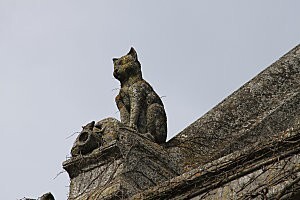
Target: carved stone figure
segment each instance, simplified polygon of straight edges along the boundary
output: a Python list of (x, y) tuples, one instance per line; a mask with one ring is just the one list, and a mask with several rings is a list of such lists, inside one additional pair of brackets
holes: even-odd
[(145, 135), (149, 138), (158, 143), (163, 143), (166, 141), (167, 131), (167, 119), (163, 104), (160, 98), (148, 82), (145, 81), (142, 77), (141, 65), (138, 59), (136, 51), (132, 47), (128, 54), (119, 58), (113, 58), (114, 70), (113, 74), (116, 79), (120, 81), (121, 85), (121, 88), (118, 95), (116, 96), (115, 100), (121, 116), (121, 122), (126, 125), (136, 130), (140, 133)]
[(94, 150), (102, 146), (105, 146), (117, 138), (117, 132), (119, 128), (120, 124), (120, 123), (117, 119), (111, 118), (106, 118), (96, 123), (93, 121), (82, 127), (83, 129), (75, 141), (73, 146), (71, 150), (71, 155), (74, 157), (80, 155), (85, 155), (90, 153)]
[(53, 195), (50, 193), (51, 192), (45, 194), (38, 199), (42, 200), (55, 200)]

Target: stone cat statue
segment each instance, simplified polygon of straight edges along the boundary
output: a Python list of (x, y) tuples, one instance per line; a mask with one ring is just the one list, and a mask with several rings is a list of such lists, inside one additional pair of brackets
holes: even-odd
[(120, 112), (121, 122), (126, 125), (136, 130), (147, 137), (160, 144), (166, 142), (167, 130), (167, 119), (163, 104), (160, 98), (149, 83), (145, 81), (142, 77), (141, 65), (138, 59), (136, 51), (132, 47), (128, 54), (123, 56), (120, 58), (114, 58), (113, 61), (114, 66), (114, 70), (113, 74), (116, 79), (120, 81), (121, 85), (121, 89), (115, 99), (118, 108)]

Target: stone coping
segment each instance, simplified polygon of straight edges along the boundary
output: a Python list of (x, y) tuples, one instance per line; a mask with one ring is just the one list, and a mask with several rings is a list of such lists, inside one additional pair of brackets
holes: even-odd
[(82, 172), (91, 170), (91, 169), (105, 164), (112, 159), (117, 159), (121, 157), (120, 151), (117, 145), (117, 140), (113, 141), (109, 144), (105, 146), (98, 149), (96, 149), (91, 153), (87, 155), (82, 155), (74, 157), (72, 157), (69, 159), (63, 162), (63, 167), (68, 173), (71, 179), (75, 177)]
[[(257, 137), (262, 138), (266, 132), (271, 138), (273, 133), (275, 134), (287, 128), (290, 122), (299, 116), (300, 68), (300, 45), (298, 45), (237, 90), (208, 112), (203, 116), (187, 127), (166, 144), (169, 149), (175, 149), (183, 157), (182, 168), (193, 168), (211, 161), (243, 148), (247, 145), (252, 145)], [(246, 144), (240, 141), (246, 141)]]
[[(141, 193), (137, 194), (130, 198), (135, 200), (140, 199), (176, 199), (177, 196), (182, 195), (190, 195), (189, 198), (216, 188), (240, 177), (250, 173), (272, 163), (278, 162), (283, 159), (291, 156), (300, 154), (300, 127), (299, 124), (296, 130), (292, 128), (281, 133), (279, 137), (270, 142), (270, 141), (263, 145), (255, 145), (246, 148), (240, 151), (237, 151), (199, 167), (195, 168), (157, 186), (148, 189)], [(247, 166), (247, 170), (242, 170), (245, 165)]]

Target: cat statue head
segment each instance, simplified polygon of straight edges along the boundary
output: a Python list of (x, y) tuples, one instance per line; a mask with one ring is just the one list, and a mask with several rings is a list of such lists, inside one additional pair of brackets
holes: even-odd
[(125, 55), (120, 58), (113, 58), (114, 69), (113, 76), (123, 84), (124, 83), (130, 81), (130, 79), (142, 79), (142, 75), (140, 62), (138, 60), (137, 54), (134, 48), (132, 46), (130, 50), (127, 55)]

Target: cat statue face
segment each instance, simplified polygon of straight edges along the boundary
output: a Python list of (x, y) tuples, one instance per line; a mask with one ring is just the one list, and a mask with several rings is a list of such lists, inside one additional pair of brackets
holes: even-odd
[(123, 56), (120, 58), (113, 58), (114, 69), (113, 76), (118, 80), (122, 83), (121, 84), (129, 80), (130, 77), (142, 77), (141, 66), (139, 60), (138, 62), (137, 54), (134, 48), (132, 46), (128, 54)]

